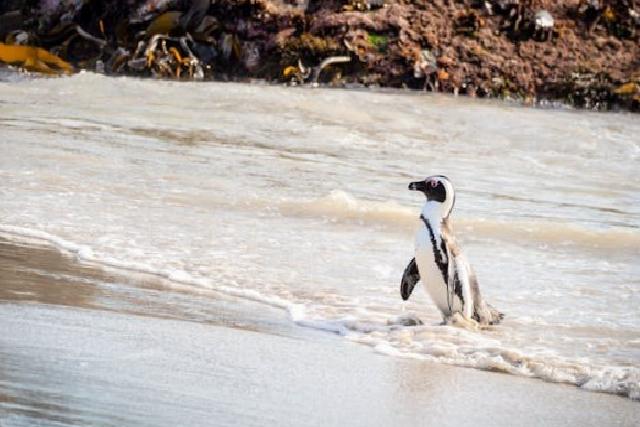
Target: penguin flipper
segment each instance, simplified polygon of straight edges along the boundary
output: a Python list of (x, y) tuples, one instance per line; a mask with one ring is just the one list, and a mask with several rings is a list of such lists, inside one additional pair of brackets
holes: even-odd
[(420, 276), (415, 259), (416, 258), (412, 258), (407, 267), (405, 268), (400, 287), (400, 292), (401, 296), (404, 301), (408, 300), (417, 282), (420, 281)]

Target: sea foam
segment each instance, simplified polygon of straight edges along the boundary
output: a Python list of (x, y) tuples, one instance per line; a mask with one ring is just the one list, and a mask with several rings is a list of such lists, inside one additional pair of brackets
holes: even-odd
[(104, 257), (87, 245), (81, 245), (40, 230), (0, 224), (0, 234), (14, 240), (29, 242), (43, 242), (74, 256), (80, 261), (117, 269), (122, 272), (132, 272), (154, 275), (182, 285), (213, 290), (224, 294), (265, 304), (285, 310), (291, 321), (302, 327), (334, 333), (355, 342), (370, 346), (377, 352), (394, 357), (412, 358), (464, 367), (493, 371), (541, 379), (546, 381), (572, 384), (588, 390), (618, 394), (640, 401), (640, 367), (606, 366), (595, 364), (584, 358), (579, 361), (557, 356), (547, 351), (531, 354), (513, 348), (505, 347), (499, 340), (486, 335), (481, 331), (470, 330), (452, 325), (429, 324), (409, 327), (405, 326), (402, 317), (383, 316), (384, 322), (364, 308), (353, 306), (352, 312), (358, 315), (344, 315), (333, 319), (322, 304), (303, 303), (253, 289), (242, 288), (232, 283), (224, 284), (177, 269), (159, 269), (140, 263)]

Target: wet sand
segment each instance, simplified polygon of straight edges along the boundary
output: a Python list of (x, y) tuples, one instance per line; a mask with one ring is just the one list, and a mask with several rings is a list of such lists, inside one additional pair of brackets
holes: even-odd
[(36, 244), (19, 244), (0, 239), (0, 426), (135, 425), (376, 425), (442, 425), (446, 426), (523, 425), (634, 425), (640, 417), (640, 403), (610, 395), (588, 392), (569, 386), (506, 375), (383, 356), (366, 347), (344, 341), (330, 334), (297, 327), (278, 309), (208, 291), (197, 291), (153, 277), (132, 275), (79, 264), (73, 258)]

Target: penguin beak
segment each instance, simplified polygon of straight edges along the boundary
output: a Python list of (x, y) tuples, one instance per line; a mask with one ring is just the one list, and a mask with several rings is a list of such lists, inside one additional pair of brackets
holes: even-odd
[(419, 191), (424, 192), (428, 189), (427, 188), (425, 181), (419, 181), (415, 182), (411, 182), (408, 187), (409, 190), (414, 191)]

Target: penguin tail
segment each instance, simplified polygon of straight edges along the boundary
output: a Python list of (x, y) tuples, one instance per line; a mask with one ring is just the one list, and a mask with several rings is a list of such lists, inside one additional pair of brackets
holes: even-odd
[(489, 304), (487, 304), (487, 308), (490, 314), (489, 326), (490, 325), (494, 325), (500, 323), (504, 318), (504, 314), (496, 309), (492, 306)]
[(476, 309), (474, 314), (474, 318), (481, 324), (486, 325), (495, 325), (500, 323), (504, 317), (503, 313), (499, 311), (489, 304), (483, 301), (482, 301)]

